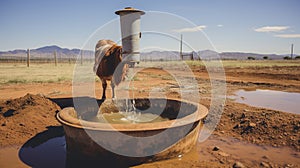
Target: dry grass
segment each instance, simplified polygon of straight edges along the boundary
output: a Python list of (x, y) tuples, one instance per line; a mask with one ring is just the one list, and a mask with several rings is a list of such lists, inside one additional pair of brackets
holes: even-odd
[[(223, 67), (227, 68), (236, 68), (253, 67), (263, 67), (286, 66), (299, 66), (300, 64), (300, 60), (223, 60), (223, 61), (219, 63), (222, 63)], [(196, 66), (203, 67), (204, 65), (204, 62), (200, 61), (186, 61), (186, 63), (190, 66)], [(218, 61), (206, 61), (205, 63), (216, 63), (217, 65)]]
[[(0, 63), (0, 84), (35, 83), (55, 83), (68, 81), (72, 81), (75, 64), (64, 63), (56, 65), (52, 64), (37, 64), (39, 63), (31, 64), (29, 68), (23, 63)], [(243, 61), (227, 60), (222, 62), (210, 61), (205, 62), (201, 61), (188, 61), (182, 62), (178, 61), (160, 62), (142, 62), (137, 67), (152, 67), (171, 68), (179, 69), (183, 67), (183, 71), (187, 66), (200, 67), (205, 68), (205, 64), (212, 64), (222, 65), (226, 68), (261, 67), (287, 66), (300, 66), (300, 60), (254, 60), (250, 61), (246, 60)], [(79, 75), (83, 78), (87, 78), (89, 76), (83, 74), (86, 72), (93, 66), (91, 65), (85, 65), (78, 69), (78, 70), (84, 73)], [(170, 76), (154, 76), (154, 75), (150, 77), (156, 78), (154, 77), (162, 78), (162, 77), (166, 80), (170, 80), (172, 78)], [(137, 77), (133, 80), (137, 81), (143, 79)], [(99, 79), (94, 74), (96, 82), (99, 82)]]
[(72, 79), (73, 74), (74, 64), (60, 64), (56, 66), (52, 64), (31, 64), (30, 67), (26, 67), (26, 65), (18, 63), (17, 64), (13, 63), (1, 63), (0, 66), (0, 84), (19, 83), (54, 83), (58, 82), (71, 81)]

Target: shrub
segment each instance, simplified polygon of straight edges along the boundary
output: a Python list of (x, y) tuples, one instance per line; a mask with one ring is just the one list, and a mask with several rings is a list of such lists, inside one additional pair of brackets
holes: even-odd
[(246, 59), (251, 60), (255, 60), (255, 58), (253, 57), (249, 57)]
[(27, 83), (27, 80), (23, 79), (12, 79), (10, 80), (6, 83), (11, 83), (15, 84), (22, 83)]

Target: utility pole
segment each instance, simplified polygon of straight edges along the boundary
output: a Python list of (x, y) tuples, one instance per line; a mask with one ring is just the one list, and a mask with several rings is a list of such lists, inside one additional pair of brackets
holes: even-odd
[(183, 60), (182, 49), (182, 41), (183, 37), (181, 33), (181, 35), (180, 48), (180, 59)]
[(291, 59), (293, 59), (293, 47), (294, 47), (292, 43), (291, 45)]
[(27, 49), (27, 67), (31, 66), (30, 65), (30, 49)]

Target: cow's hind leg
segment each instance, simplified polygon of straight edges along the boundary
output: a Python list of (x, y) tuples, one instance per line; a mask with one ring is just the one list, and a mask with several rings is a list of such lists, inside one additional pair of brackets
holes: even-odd
[(112, 99), (116, 98), (115, 97), (115, 85), (113, 81), (111, 81), (112, 95)]

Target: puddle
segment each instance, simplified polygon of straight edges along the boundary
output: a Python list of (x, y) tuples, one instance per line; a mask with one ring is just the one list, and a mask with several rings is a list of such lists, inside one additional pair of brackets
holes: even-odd
[(300, 93), (287, 92), (279, 91), (267, 90), (263, 90), (257, 89), (259, 90), (250, 91), (240, 90), (236, 92), (235, 93), (236, 96), (229, 97), (234, 98), (236, 102), (241, 103), (243, 103), (252, 106), (266, 108), (297, 114), (300, 114), (300, 104), (299, 106), (300, 98)]
[[(235, 160), (242, 160), (251, 165), (252, 164), (256, 165), (262, 161), (273, 162), (279, 164), (283, 164), (287, 162), (296, 164), (300, 164), (300, 153), (292, 150), (291, 148), (285, 147), (276, 148), (269, 146), (259, 146), (234, 139), (226, 137), (220, 137), (212, 136), (204, 142), (198, 143), (188, 154), (180, 155), (177, 158), (139, 165), (138, 167), (150, 166), (154, 167), (169, 166), (174, 167), (174, 165), (181, 167), (191, 166), (199, 162), (209, 161), (213, 162), (218, 161), (212, 154), (212, 149), (216, 144), (221, 150), (216, 152), (224, 157), (228, 156)], [(64, 135), (57, 137), (53, 137), (44, 141), (40, 141), (36, 144), (36, 139), (32, 139), (20, 148), (0, 148), (0, 167), (30, 167), (57, 168), (74, 167), (74, 165), (69, 162), (77, 164), (75, 160), (68, 160), (66, 152), (66, 144)], [(103, 165), (113, 164), (111, 163), (104, 163)]]
[[(203, 142), (198, 142), (196, 146), (187, 154), (180, 155), (176, 158), (149, 163), (143, 165), (137, 166), (137, 168), (150, 167), (201, 167), (204, 165), (203, 167), (232, 167), (225, 164), (208, 165), (202, 164), (206, 162), (211, 163), (219, 163), (221, 156), (224, 160), (228, 160), (234, 161), (238, 160), (247, 165), (246, 167), (259, 167), (260, 162), (264, 162), (276, 164), (278, 168), (281, 167), (277, 165), (283, 165), (287, 163), (298, 165), (300, 164), (300, 153), (295, 151), (288, 147), (274, 147), (265, 145), (261, 146), (253, 144), (247, 142), (232, 138), (228, 137), (220, 137), (213, 135)], [(218, 151), (213, 151), (213, 148), (216, 146), (220, 147)]]
[(57, 137), (50, 139), (45, 142), (41, 144), (31, 144), (23, 146), (19, 151), (19, 154), (20, 160), (31, 167), (37, 167), (50, 168), (54, 167), (58, 168), (62, 168), (66, 167), (66, 145), (65, 138), (66, 137), (62, 136), (61, 137)]
[(66, 144), (63, 127), (61, 126), (48, 126), (46, 130), (37, 134), (26, 142), (19, 150), (18, 155), (20, 160), (25, 164), (31, 167), (37, 167), (50, 168), (54, 167), (58, 168), (62, 168), (66, 167)]
[[(300, 153), (295, 151), (288, 147), (274, 147), (266, 145), (257, 145), (253, 144), (233, 138), (227, 137), (219, 137), (212, 135), (207, 141), (198, 144), (196, 149), (200, 155), (199, 156), (201, 159), (201, 155), (205, 155), (205, 151), (202, 150), (206, 148), (211, 150), (213, 146), (217, 145), (221, 150), (216, 153), (221, 154), (220, 152), (224, 152), (235, 160), (240, 159), (247, 162), (251, 165), (253, 161), (259, 162), (266, 161), (271, 161), (278, 164), (283, 164), (288, 162), (300, 164)], [(223, 153), (222, 155), (226, 157)]]

